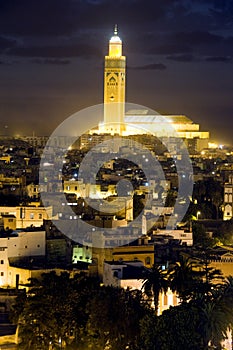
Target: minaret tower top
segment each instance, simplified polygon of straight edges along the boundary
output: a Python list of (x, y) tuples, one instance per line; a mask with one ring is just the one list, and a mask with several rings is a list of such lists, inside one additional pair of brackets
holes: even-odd
[(105, 56), (104, 81), (104, 132), (114, 134), (118, 134), (122, 135), (125, 130), (124, 118), (125, 110), (125, 83), (126, 57), (122, 55), (122, 42), (118, 34), (118, 29), (116, 24), (113, 35), (109, 41), (109, 52), (108, 56)]
[(121, 57), (122, 55), (122, 42), (119, 36), (118, 35), (118, 27), (119, 26), (115, 25), (114, 32), (114, 34), (111, 38), (109, 42), (109, 56), (112, 57)]

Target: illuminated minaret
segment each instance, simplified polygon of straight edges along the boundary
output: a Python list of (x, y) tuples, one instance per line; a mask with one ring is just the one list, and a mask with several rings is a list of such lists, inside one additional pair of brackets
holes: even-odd
[(118, 35), (117, 24), (115, 27), (114, 34), (111, 38), (109, 42), (109, 55), (105, 57), (104, 84), (104, 117), (105, 131), (114, 134), (119, 134), (121, 135), (124, 130), (125, 98), (125, 77), (126, 57), (122, 55), (122, 42)]

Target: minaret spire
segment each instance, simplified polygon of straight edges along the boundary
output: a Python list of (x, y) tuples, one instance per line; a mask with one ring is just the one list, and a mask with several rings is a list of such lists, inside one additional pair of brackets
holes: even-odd
[(114, 35), (118, 35), (118, 26), (119, 25), (115, 24), (114, 31)]

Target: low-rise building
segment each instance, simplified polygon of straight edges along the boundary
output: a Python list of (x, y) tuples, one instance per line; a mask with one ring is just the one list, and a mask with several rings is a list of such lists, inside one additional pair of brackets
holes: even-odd
[(10, 264), (10, 262), (13, 264), (26, 259), (29, 265), (32, 263), (34, 258), (40, 257), (45, 258), (45, 231), (40, 231), (24, 232), (16, 231), (6, 237), (0, 238), (0, 287), (7, 286), (16, 286), (17, 274), (13, 273), (13, 268)]
[[(104, 264), (103, 281), (104, 285), (127, 289), (137, 289), (143, 291), (143, 284), (145, 280), (146, 272), (147, 271), (141, 261), (117, 261), (106, 261)], [(162, 292), (159, 296), (158, 315), (162, 314), (163, 311), (167, 310), (171, 306), (175, 306), (179, 304), (179, 299), (175, 293), (168, 289), (167, 293)], [(154, 307), (153, 302), (152, 303), (151, 307)]]
[(16, 219), (16, 224), (15, 222), (16, 229), (24, 229), (30, 227), (40, 227), (43, 225), (43, 221), (48, 219), (52, 217), (52, 206), (44, 208), (43, 206), (18, 206), (14, 207), (8, 206), (0, 206), (0, 216), (11, 216), (13, 215)]
[(158, 236), (156, 235), (172, 236), (173, 238), (174, 239), (180, 241), (180, 244), (183, 245), (192, 246), (193, 244), (193, 234), (191, 230), (190, 231), (179, 229), (175, 229), (169, 230), (171, 229), (167, 229), (163, 230), (159, 230), (153, 231), (153, 235), (152, 238)]

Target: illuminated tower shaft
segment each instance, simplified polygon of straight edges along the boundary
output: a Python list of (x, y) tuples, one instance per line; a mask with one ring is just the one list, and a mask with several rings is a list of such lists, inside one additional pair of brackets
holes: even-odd
[(122, 55), (122, 42), (117, 33), (117, 27), (115, 27), (114, 36), (110, 39), (109, 44), (109, 55), (105, 57), (104, 84), (104, 117), (105, 131), (112, 134), (121, 134), (125, 129), (124, 125), (125, 103), (125, 77), (126, 57)]

